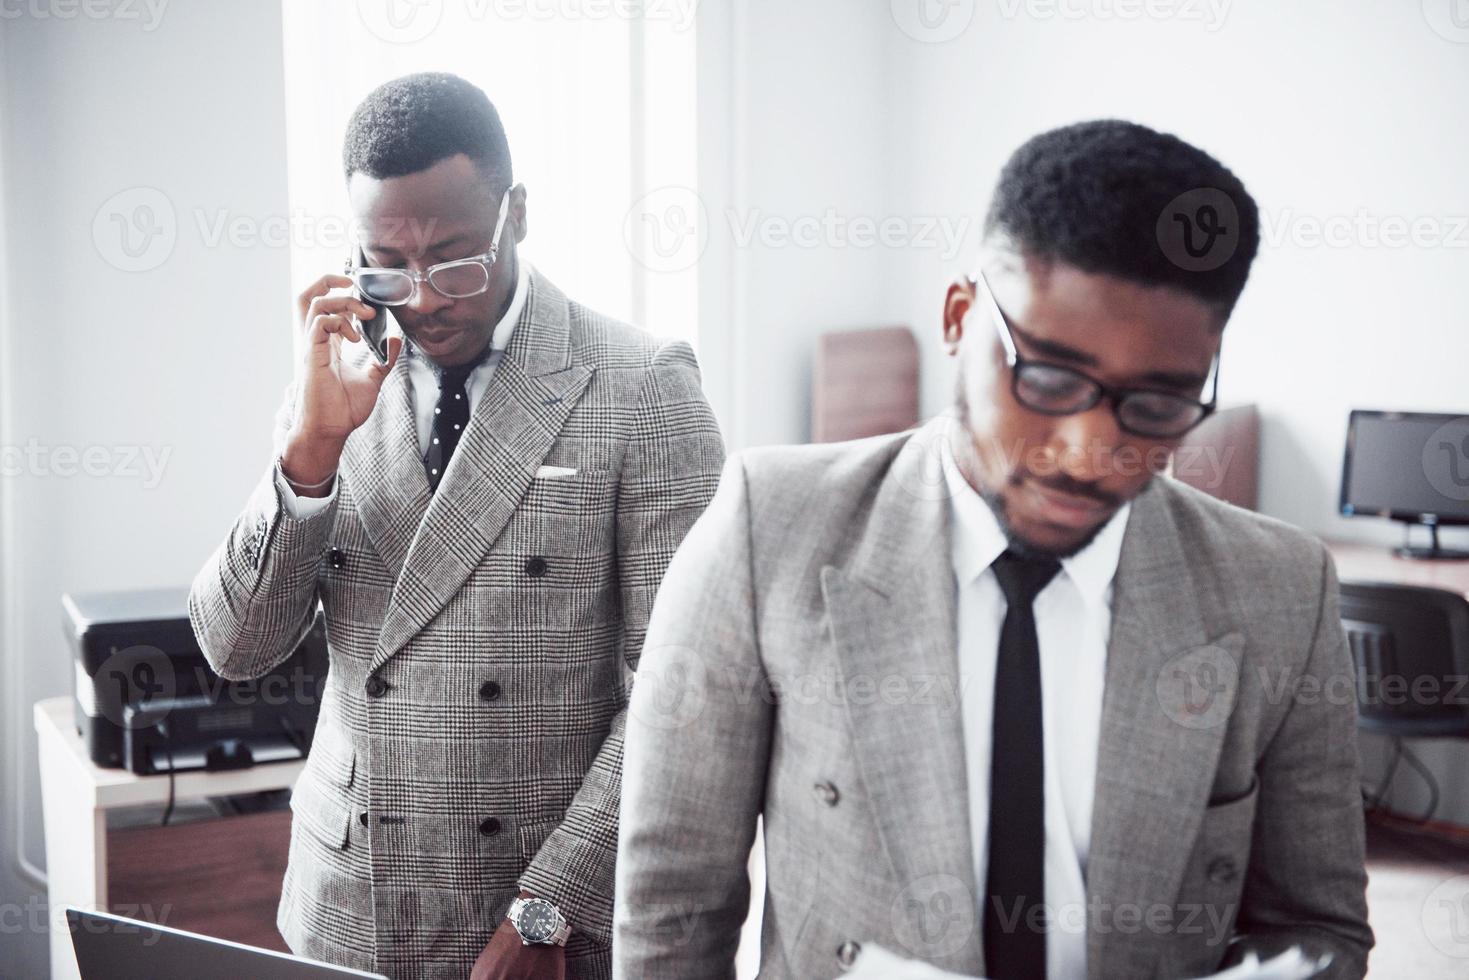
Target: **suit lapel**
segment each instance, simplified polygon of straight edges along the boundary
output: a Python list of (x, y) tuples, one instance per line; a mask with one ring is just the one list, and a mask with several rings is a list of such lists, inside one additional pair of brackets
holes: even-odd
[[(569, 313), (565, 297), (545, 280), (532, 273), (526, 307), (487, 390), (474, 411), (437, 492), (432, 495), (407, 551), (382, 629), (372, 670), (393, 655), (445, 607), (502, 532), (591, 376), (592, 369), (571, 362)], [(416, 464), (418, 480), (428, 487), (415, 451), (408, 458)]]
[(1087, 871), (1088, 917), (1088, 972), (1090, 976), (1152, 976), (1154, 945), (1136, 943), (1114, 916), (1171, 904), (1177, 895), (1185, 865), (1206, 806), (1227, 724), (1237, 691), (1243, 636), (1235, 631), (1214, 639), (1207, 636), (1198, 609), (1204, 598), (1194, 585), (1194, 570), (1184, 557), (1178, 528), (1164, 498), (1168, 488), (1159, 479), (1135, 500), (1123, 542), (1115, 586)]
[[(967, 974), (979, 973), (980, 959), (956, 654), (956, 586), (950, 558), (948, 508), (940, 475), (935, 483), (936, 442), (944, 430), (941, 421), (924, 426), (904, 443), (882, 484), (853, 559), (846, 567), (826, 566), (822, 572), (822, 584), (844, 689), (850, 693), (855, 685), (901, 678), (914, 698), (845, 698), (858, 767), (873, 807), (884, 849), (914, 908), (946, 907), (969, 919), (956, 946), (930, 949), (924, 958)], [(894, 922), (898, 935), (922, 933), (925, 923)], [(929, 697), (917, 696), (928, 685)]]
[(430, 492), (419, 453), (407, 359), (400, 357), (381, 388), (375, 409), (363, 426), (349, 438), (344, 448), (341, 466), (346, 485), (365, 529), (388, 569), (396, 575), (402, 568), (429, 501)]

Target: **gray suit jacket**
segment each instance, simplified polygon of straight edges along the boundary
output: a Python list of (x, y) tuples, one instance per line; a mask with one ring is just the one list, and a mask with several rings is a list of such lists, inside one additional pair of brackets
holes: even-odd
[[(727, 978), (748, 902), (747, 854), (762, 817), (767, 871), (761, 977), (801, 980), (836, 976), (856, 943), (872, 942), (965, 975), (983, 974), (981, 909), (976, 898), (956, 670), (956, 600), (944, 484), (933, 465), (938, 422), (912, 433), (846, 444), (758, 450), (731, 459), (712, 505), (677, 553), (655, 607), (629, 712), (614, 938), (614, 975), (632, 980)], [(1180, 978), (1208, 973), (1247, 946), (1268, 950), (1294, 943), (1334, 954), (1333, 977), (1361, 977), (1372, 938), (1367, 922), (1352, 669), (1338, 618), (1336, 576), (1321, 543), (1284, 524), (1219, 502), (1161, 476), (1133, 502), (1116, 576), (1087, 879), (1086, 922), (1089, 978)]]
[[(292, 948), (310, 957), (403, 977), (465, 977), (521, 885), (558, 903), (574, 928), (568, 955), (570, 977), (607, 976), (627, 668), (635, 665), (656, 590), (672, 554), (713, 493), (723, 461), (723, 445), (688, 344), (662, 341), (573, 304), (542, 276), (532, 274), (526, 310), (436, 492), (431, 496), (418, 448), (406, 358), (387, 377), (372, 416), (346, 443), (335, 501), (321, 513), (299, 521), (283, 512), (271, 472), (264, 472), (242, 515), (194, 582), (189, 610), (203, 649), (218, 673), (233, 679), (259, 675), (288, 655), (322, 603), (326, 615), (331, 669), (309, 762), (294, 791), (292, 845), (277, 923)], [(289, 431), (293, 408), (289, 395), (276, 424), (278, 441)], [(576, 469), (575, 476), (537, 477), (542, 464)]]

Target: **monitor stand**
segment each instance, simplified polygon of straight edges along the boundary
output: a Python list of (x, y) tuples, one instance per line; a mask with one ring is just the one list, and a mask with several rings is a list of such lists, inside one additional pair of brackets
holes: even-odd
[(1397, 557), (1418, 560), (1469, 560), (1469, 551), (1441, 548), (1439, 541), (1439, 528), (1437, 523), (1428, 524), (1431, 534), (1431, 542), (1429, 547), (1416, 547), (1408, 545), (1406, 541), (1414, 524), (1408, 521), (1405, 525), (1405, 545), (1394, 549), (1393, 554)]

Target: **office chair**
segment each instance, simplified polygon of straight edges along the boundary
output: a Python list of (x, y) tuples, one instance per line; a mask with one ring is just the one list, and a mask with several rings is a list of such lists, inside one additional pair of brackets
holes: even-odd
[(1378, 809), (1401, 759), (1406, 759), (1423, 776), (1432, 796), (1425, 822), (1437, 808), (1439, 789), (1429, 769), (1401, 742), (1405, 738), (1444, 737), (1469, 738), (1469, 603), (1462, 594), (1434, 588), (1383, 583), (1340, 585), (1341, 617), (1355, 665), (1359, 711), (1358, 728), (1392, 737), (1393, 757), (1378, 793), (1369, 797), (1370, 808)]

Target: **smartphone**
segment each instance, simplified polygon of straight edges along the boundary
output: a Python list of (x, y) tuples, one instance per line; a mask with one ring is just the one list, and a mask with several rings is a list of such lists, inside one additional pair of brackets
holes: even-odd
[[(383, 305), (373, 302), (354, 286), (352, 295), (376, 311), (374, 316), (366, 322), (354, 316), (353, 321), (364, 341), (368, 346), (379, 363), (385, 365), (388, 361), (388, 309)], [(361, 268), (367, 265), (364, 251), (359, 243), (349, 265)]]

